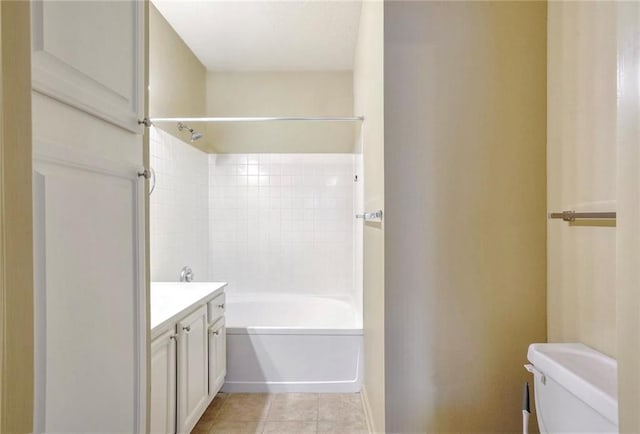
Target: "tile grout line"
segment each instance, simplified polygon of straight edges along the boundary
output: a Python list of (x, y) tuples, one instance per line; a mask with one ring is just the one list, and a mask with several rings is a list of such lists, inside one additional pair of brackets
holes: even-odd
[[(226, 403), (227, 397), (228, 399), (229, 394), (223, 394), (221, 398), (222, 404), (221, 402), (220, 407), (218, 410), (214, 415), (211, 421), (211, 423), (207, 432), (207, 434), (210, 434), (215, 424), (219, 419), (219, 417)], [(217, 393), (215, 398), (214, 396), (214, 400), (218, 395)]]
[(268, 393), (268, 408), (264, 417), (264, 420), (262, 420), (263, 423), (260, 432), (262, 434), (264, 434), (265, 429), (271, 408), (273, 404), (274, 396), (276, 395)]
[[(228, 397), (229, 395), (227, 394), (226, 393), (222, 399), (222, 402), (219, 409), (218, 410), (214, 416), (213, 421), (217, 420), (220, 414), (224, 408)], [(214, 398), (215, 400), (215, 397)]]
[(316, 427), (316, 434), (318, 434), (319, 429), (320, 411), (319, 412), (320, 406), (320, 394), (318, 394), (317, 397), (317, 408)]

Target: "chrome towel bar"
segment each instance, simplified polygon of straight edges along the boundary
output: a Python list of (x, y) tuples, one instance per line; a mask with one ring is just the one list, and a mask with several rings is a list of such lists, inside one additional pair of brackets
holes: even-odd
[(554, 213), (553, 212), (548, 214), (548, 219), (562, 219), (563, 221), (572, 222), (576, 220), (587, 219), (597, 219), (601, 220), (616, 219), (616, 212), (585, 212), (565, 211)]

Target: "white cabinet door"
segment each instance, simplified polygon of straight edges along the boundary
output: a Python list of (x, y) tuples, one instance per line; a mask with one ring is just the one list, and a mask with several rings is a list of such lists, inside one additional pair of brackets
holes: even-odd
[(143, 255), (143, 192), (134, 167), (85, 157), (67, 150), (49, 158), (40, 153), (34, 160), (34, 216), (36, 347), (35, 432), (145, 432), (146, 359)]
[(151, 344), (151, 368), (150, 433), (174, 434), (176, 430), (176, 341), (175, 330), (172, 329), (157, 337)]
[(188, 433), (197, 422), (208, 402), (208, 372), (207, 329), (207, 310), (205, 305), (200, 308), (178, 323), (178, 344), (179, 348), (178, 355), (178, 433)]
[(32, 1), (32, 92), (34, 176), (35, 347), (34, 432), (83, 433), (95, 432), (128, 433), (147, 433), (147, 339), (145, 263), (145, 183), (136, 174), (143, 169), (143, 130), (136, 122), (144, 116), (144, 78), (145, 2), (136, 0), (108, 1), (37, 1)]
[(224, 383), (226, 372), (226, 330), (224, 317), (209, 328), (209, 396), (211, 397), (219, 391)]

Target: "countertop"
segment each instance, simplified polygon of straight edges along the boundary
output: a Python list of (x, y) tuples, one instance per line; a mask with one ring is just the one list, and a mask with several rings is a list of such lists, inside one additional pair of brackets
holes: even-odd
[(150, 293), (150, 310), (152, 339), (156, 333), (161, 332), (168, 325), (175, 322), (190, 312), (193, 308), (206, 303), (224, 292), (224, 287), (228, 284), (225, 282), (152, 282)]

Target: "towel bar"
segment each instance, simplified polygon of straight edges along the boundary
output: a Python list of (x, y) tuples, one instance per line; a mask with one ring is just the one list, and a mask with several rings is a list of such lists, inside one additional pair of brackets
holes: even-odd
[(565, 211), (554, 213), (549, 213), (548, 218), (551, 219), (562, 219), (563, 221), (572, 222), (576, 220), (587, 219), (597, 219), (601, 220), (610, 219), (616, 219), (616, 212), (585, 212)]

